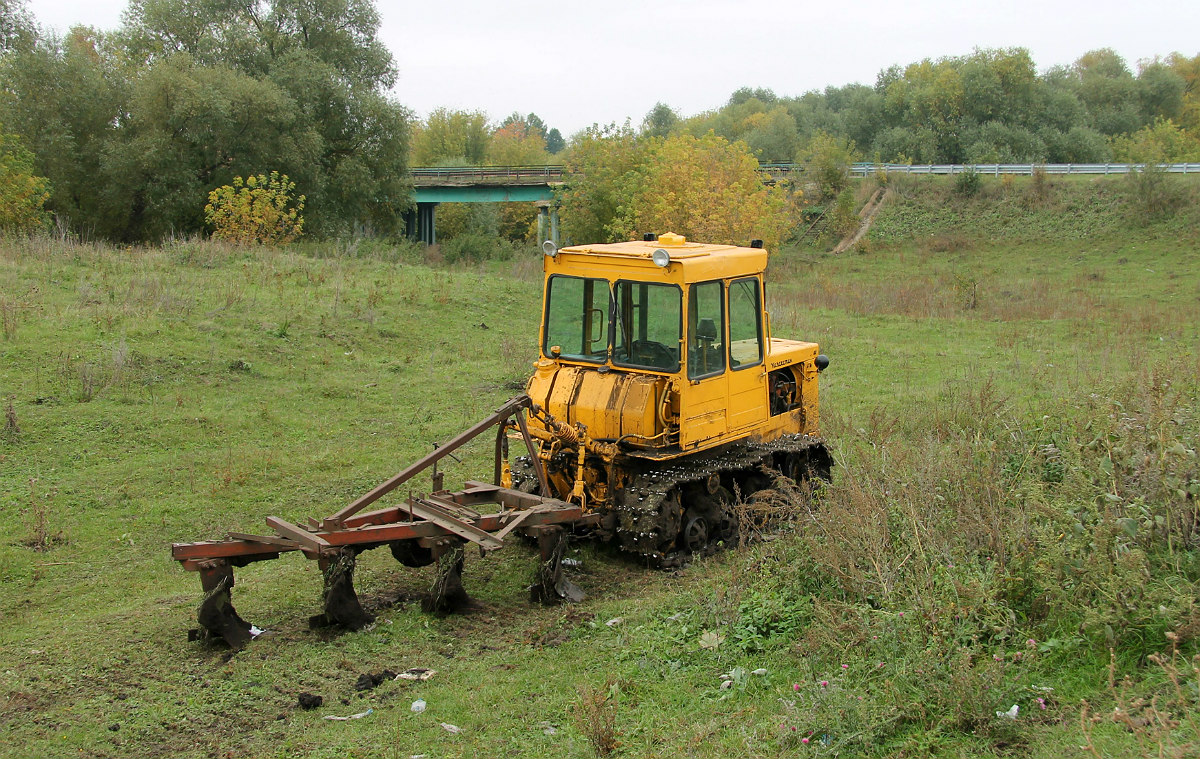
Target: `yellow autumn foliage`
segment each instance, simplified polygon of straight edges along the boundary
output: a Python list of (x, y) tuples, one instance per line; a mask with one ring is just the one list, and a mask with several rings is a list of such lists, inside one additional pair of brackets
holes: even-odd
[(291, 197), (296, 185), (286, 176), (273, 171), (270, 175), (252, 175), (246, 178), (235, 177), (232, 183), (212, 190), (205, 208), (205, 220), (213, 229), (213, 237), (244, 245), (277, 245), (291, 242), (303, 233), (303, 218), (300, 212), (304, 209), (305, 195)]
[(685, 133), (657, 141), (641, 169), (633, 204), (637, 229), (628, 232), (675, 232), (699, 241), (745, 245), (753, 238), (762, 239), (769, 248), (777, 247), (788, 229), (785, 193), (779, 188), (764, 184), (757, 161), (744, 143), (732, 143), (710, 132), (699, 138)]
[(49, 197), (48, 181), (34, 173), (32, 154), (22, 146), (17, 138), (0, 132), (0, 231), (9, 233), (26, 234), (45, 228), (49, 218), (43, 207)]

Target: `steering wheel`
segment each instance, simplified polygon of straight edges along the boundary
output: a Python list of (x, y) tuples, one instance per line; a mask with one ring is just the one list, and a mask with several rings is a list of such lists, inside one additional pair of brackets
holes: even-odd
[(660, 368), (669, 369), (678, 363), (678, 359), (670, 348), (663, 344), (655, 341), (634, 340), (630, 345), (630, 354), (637, 362)]

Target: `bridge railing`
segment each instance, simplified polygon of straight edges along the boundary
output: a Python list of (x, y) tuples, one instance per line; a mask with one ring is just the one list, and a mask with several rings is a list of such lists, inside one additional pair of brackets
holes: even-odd
[(559, 165), (546, 165), (542, 166), (495, 166), (473, 167), (415, 167), (409, 170), (413, 179), (430, 180), (468, 180), (472, 179), (487, 180), (521, 179), (525, 180), (538, 179), (561, 179), (565, 167)]

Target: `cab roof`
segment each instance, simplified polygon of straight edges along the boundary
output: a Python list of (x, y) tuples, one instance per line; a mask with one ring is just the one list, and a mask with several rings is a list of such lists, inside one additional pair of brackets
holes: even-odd
[[(554, 257), (546, 256), (545, 270), (548, 275), (556, 273), (617, 279), (625, 277), (686, 283), (759, 274), (765, 270), (768, 256), (764, 249), (730, 245), (690, 242), (680, 235), (668, 233), (659, 236), (657, 240), (569, 246), (559, 249)], [(665, 268), (654, 263), (653, 257), (656, 250), (664, 250), (671, 260)]]

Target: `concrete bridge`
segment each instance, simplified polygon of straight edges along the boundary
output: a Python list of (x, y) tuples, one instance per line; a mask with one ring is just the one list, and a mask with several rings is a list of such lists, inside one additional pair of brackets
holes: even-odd
[[(548, 240), (559, 243), (557, 207), (554, 202), (553, 189), (563, 182), (564, 167), (560, 165), (540, 166), (452, 167), (417, 167), (410, 169), (415, 191), (416, 208), (406, 215), (406, 230), (409, 237), (430, 244), (436, 243), (436, 206), (444, 202), (530, 202), (538, 204), (538, 243)], [(802, 169), (792, 164), (763, 164), (759, 169), (765, 181), (769, 182)]]
[(430, 244), (436, 243), (436, 206), (444, 202), (531, 202), (539, 206), (538, 225), (538, 243), (548, 239), (558, 243), (558, 212), (554, 202), (553, 189), (562, 182), (563, 166), (527, 166), (523, 167), (458, 167), (446, 168), (418, 167), (410, 170), (415, 190), (416, 209), (406, 216), (406, 228), (409, 237)]

